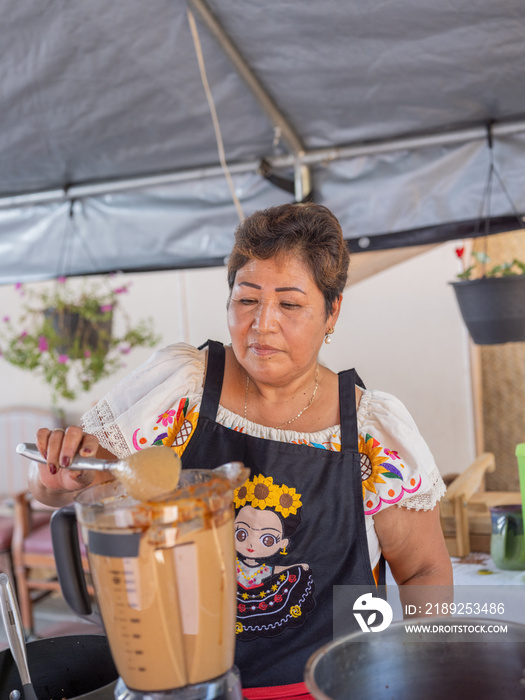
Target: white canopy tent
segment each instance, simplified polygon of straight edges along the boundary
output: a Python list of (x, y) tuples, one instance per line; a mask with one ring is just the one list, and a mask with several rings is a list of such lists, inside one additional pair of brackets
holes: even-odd
[[(490, 215), (492, 232), (517, 228), (525, 208), (525, 90), (525, 6), (518, 0), (481, 0), (474, 4), (461, 0), (384, 0), (380, 3), (284, 1), (266, 4), (249, 0), (157, 0), (153, 3), (55, 0), (2, 1), (0, 131), (0, 284), (43, 279), (58, 275), (183, 268), (222, 264), (229, 252), (238, 216), (218, 155), (217, 143), (187, 12), (188, 7), (195, 17), (207, 76), (236, 193), (245, 215), (258, 208), (309, 197), (330, 207), (340, 220), (352, 251), (425, 245), (484, 233), (479, 217)], [(488, 208), (487, 178), (492, 157), (497, 168)]]

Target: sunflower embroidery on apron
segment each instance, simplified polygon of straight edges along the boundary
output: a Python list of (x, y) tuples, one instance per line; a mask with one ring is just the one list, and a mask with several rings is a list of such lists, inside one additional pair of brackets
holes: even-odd
[(273, 478), (258, 474), (236, 490), (234, 500), (237, 511), (235, 522), (235, 542), (237, 553), (237, 624), (236, 629), (239, 640), (248, 640), (260, 636), (270, 637), (280, 634), (287, 628), (297, 627), (304, 623), (306, 614), (315, 607), (314, 595), (315, 588), (312, 574), (308, 563), (272, 563), (279, 554), (283, 562), (293, 548), (293, 535), (300, 524), (301, 495), (294, 488), (273, 483)]

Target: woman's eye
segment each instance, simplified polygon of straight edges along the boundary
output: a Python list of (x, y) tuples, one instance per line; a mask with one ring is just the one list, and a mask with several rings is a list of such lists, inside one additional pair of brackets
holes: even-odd
[(244, 542), (247, 538), (247, 533), (244, 529), (240, 529), (236, 531), (235, 536), (236, 540), (240, 542)]
[(256, 301), (255, 299), (245, 298), (241, 298), (243, 299), (239, 299), (238, 302), (243, 305), (251, 305), (256, 303)]
[(282, 302), (281, 304), (284, 308), (288, 309), (292, 309), (299, 308), (300, 305), (298, 304), (293, 303), (289, 302)]
[(275, 544), (277, 540), (275, 536), (269, 535), (264, 535), (261, 539), (262, 544), (266, 547), (271, 547)]

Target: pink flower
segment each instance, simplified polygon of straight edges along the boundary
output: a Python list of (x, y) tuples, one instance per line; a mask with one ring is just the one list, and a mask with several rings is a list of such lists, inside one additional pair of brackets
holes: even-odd
[(40, 352), (44, 352), (48, 351), (49, 348), (47, 340), (45, 336), (40, 336), (38, 342), (38, 349)]
[(89, 358), (91, 355), (91, 351), (89, 350), (85, 350), (84, 353), (84, 357)]
[(19, 292), (20, 296), (24, 296), (25, 293), (23, 289), (23, 285), (21, 282), (17, 282), (15, 285), (15, 290)]
[(173, 423), (174, 417), (176, 415), (176, 411), (174, 410), (170, 410), (158, 416), (157, 424), (161, 422), (163, 426), (167, 427), (169, 423)]
[(57, 282), (61, 284), (64, 284), (66, 282), (67, 278), (66, 276), (61, 276), (57, 277)]
[(64, 354), (60, 354), (58, 357), (58, 363), (62, 364), (66, 364), (67, 363), (69, 359), (68, 355)]
[(6, 316), (3, 317), (3, 321), (5, 322), (9, 322), (10, 318), (7, 314)]
[(388, 449), (384, 449), (385, 454), (390, 457), (394, 459), (400, 459), (400, 457), (397, 451), (390, 450)]
[(23, 330), (19, 337), (21, 339), (25, 338), (28, 334), (27, 335), (27, 331)]
[(113, 305), (111, 304), (107, 304), (100, 306), (100, 311), (104, 313), (112, 311), (113, 307)]
[(120, 352), (123, 354), (127, 354), (131, 351), (131, 347), (127, 346), (124, 346), (120, 348)]
[(120, 294), (127, 293), (128, 291), (127, 285), (122, 287), (116, 288), (114, 291), (115, 294)]

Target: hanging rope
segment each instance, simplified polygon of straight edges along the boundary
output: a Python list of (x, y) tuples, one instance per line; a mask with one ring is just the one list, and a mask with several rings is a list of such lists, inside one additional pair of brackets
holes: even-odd
[(197, 58), (201, 79), (207, 99), (212, 119), (215, 135), (220, 163), (229, 187), (232, 198), (240, 221), (244, 220), (244, 213), (239, 199), (236, 193), (233, 181), (226, 160), (221, 131), (214, 101), (209, 85), (198, 31), (194, 16), (188, 7), (187, 12), (190, 29), (192, 36)]
[(479, 231), (482, 220), (484, 223), (483, 257), (482, 264), (482, 276), (485, 276), (486, 269), (486, 265), (488, 258), (488, 247), (487, 238), (490, 233), (491, 199), (493, 188), (493, 178), (496, 177), (505, 195), (518, 222), (520, 228), (525, 228), (525, 224), (516, 207), (496, 167), (494, 160), (494, 144), (492, 128), (492, 122), (487, 123), (487, 143), (489, 151), (489, 169), (488, 176), (480, 208), (479, 216), (475, 231), (476, 235)]
[(100, 268), (96, 259), (92, 252), (84, 235), (81, 231), (75, 218), (74, 214), (73, 203), (72, 204), (70, 214), (71, 226), (75, 235), (76, 235), (80, 242), (88, 259), (92, 266), (94, 271), (97, 272)]
[(75, 240), (78, 240), (84, 251), (85, 255), (92, 267), (95, 274), (100, 269), (96, 258), (89, 246), (85, 236), (81, 231), (75, 218), (75, 205), (78, 200), (72, 199), (70, 202), (68, 217), (64, 232), (62, 245), (60, 249), (56, 277), (67, 277), (71, 262), (73, 258), (73, 247)]

